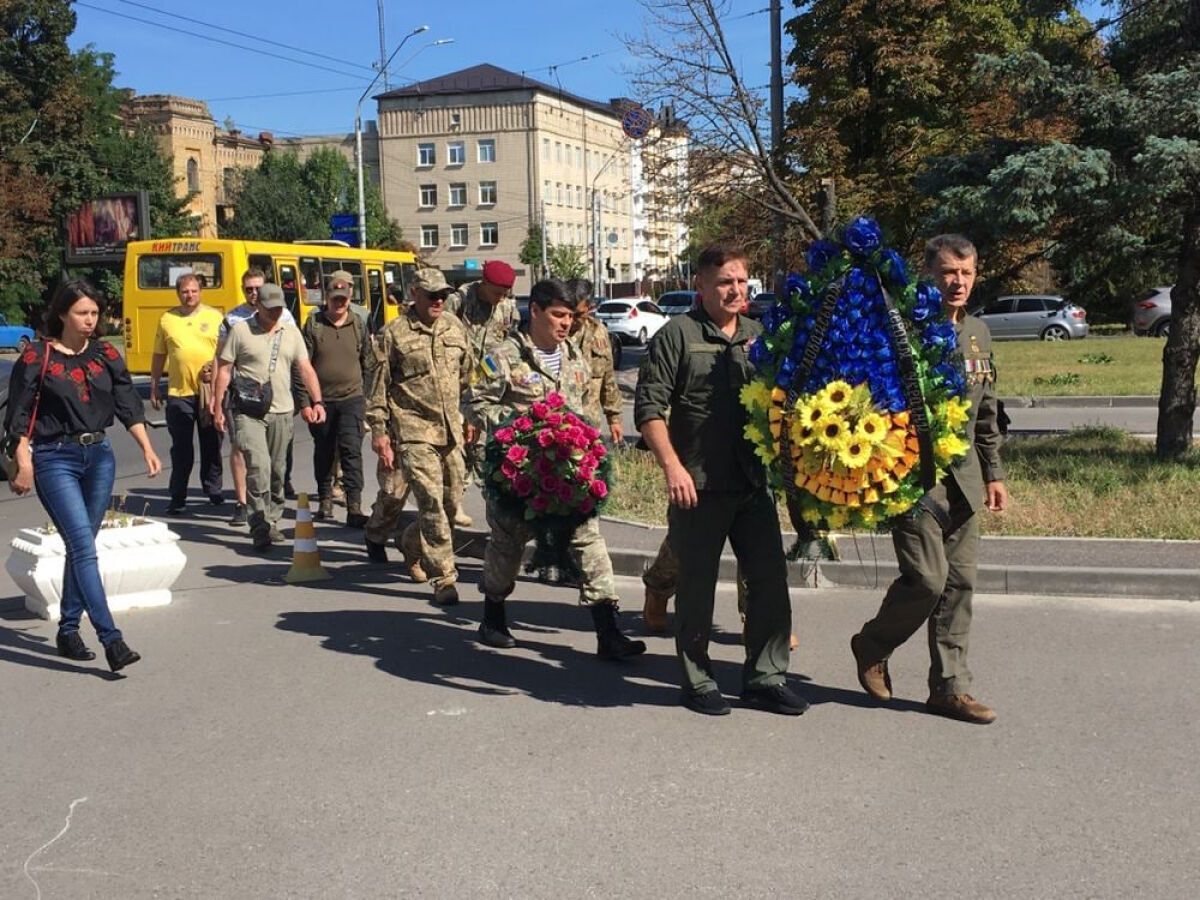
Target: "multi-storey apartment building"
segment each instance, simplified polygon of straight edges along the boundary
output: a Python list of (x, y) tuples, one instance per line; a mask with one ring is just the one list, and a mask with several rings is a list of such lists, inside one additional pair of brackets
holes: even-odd
[[(628, 281), (636, 278), (631, 197), (631, 143), (622, 130), (620, 103), (599, 103), (486, 63), (385, 93), (377, 98), (381, 182), (389, 215), (399, 220), (426, 259), (460, 278), (468, 278), (485, 259), (501, 258), (517, 266), (519, 251), (531, 227), (545, 222), (549, 244), (578, 246), (590, 264), (596, 260), (594, 248), (601, 247), (599, 258), (605, 280)], [(524, 293), (539, 273), (534, 265), (521, 274), (516, 290)]]

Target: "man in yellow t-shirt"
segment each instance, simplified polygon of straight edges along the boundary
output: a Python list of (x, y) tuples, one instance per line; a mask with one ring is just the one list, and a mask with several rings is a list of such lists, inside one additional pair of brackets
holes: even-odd
[(162, 407), (159, 383), (165, 366), (168, 378), (166, 421), (171, 440), (171, 471), (167, 514), (174, 515), (183, 511), (194, 461), (193, 430), (198, 435), (200, 449), (200, 477), (203, 488), (213, 506), (223, 503), (222, 482), (221, 433), (215, 428), (208, 410), (208, 399), (212, 391), (213, 365), (222, 313), (201, 303), (201, 286), (198, 276), (189, 273), (180, 276), (175, 284), (180, 304), (162, 315), (156, 331), (151, 364), (151, 404), (155, 410)]

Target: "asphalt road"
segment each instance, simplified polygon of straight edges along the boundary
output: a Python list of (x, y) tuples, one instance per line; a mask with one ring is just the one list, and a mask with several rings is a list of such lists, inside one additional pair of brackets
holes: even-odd
[[(856, 687), (846, 639), (877, 603), (877, 594), (796, 593), (795, 683), (815, 704), (806, 716), (793, 720), (740, 708), (721, 721), (695, 716), (676, 704), (676, 667), (668, 638), (651, 638), (648, 656), (623, 666), (598, 662), (585, 613), (565, 590), (523, 584), (512, 606), (521, 649), (506, 653), (483, 650), (472, 639), (481, 604), (472, 587), (449, 615), (429, 607), (427, 589), (351, 560), (330, 542), (325, 553), (339, 580), (322, 589), (286, 587), (274, 580), (287, 563), (256, 564), (210, 544), (192, 558), (208, 583), (180, 593), (172, 607), (123, 614), (120, 625), (145, 658), (121, 678), (52, 655), (53, 625), (0, 614), (1, 753), (10, 774), (0, 785), (0, 897), (58, 898), (245, 897), (832, 897), (1192, 897), (1200, 884), (1194, 752), (1200, 736), (1200, 696), (1184, 687), (1200, 676), (1200, 607), (1193, 605), (979, 598), (972, 651), (979, 695), (998, 707), (1000, 720), (985, 728), (923, 714), (925, 652), (918, 637), (892, 662), (898, 700), (885, 709), (870, 705)], [(719, 597), (716, 667), (724, 689), (737, 691), (740, 652), (732, 595)], [(622, 580), (624, 596), (636, 597), (637, 584)]]

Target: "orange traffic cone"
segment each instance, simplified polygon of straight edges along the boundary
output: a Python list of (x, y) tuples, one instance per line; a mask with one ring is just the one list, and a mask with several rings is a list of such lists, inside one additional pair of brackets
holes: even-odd
[(293, 543), (294, 547), (293, 562), (283, 580), (292, 584), (310, 582), (331, 579), (330, 574), (321, 566), (309, 498), (307, 493), (299, 493), (297, 500), (296, 520)]

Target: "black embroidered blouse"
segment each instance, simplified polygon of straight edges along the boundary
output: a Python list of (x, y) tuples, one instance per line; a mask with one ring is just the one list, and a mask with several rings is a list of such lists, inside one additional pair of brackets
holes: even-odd
[[(50, 355), (38, 407), (32, 443), (51, 442), (66, 436), (106, 430), (117, 417), (126, 428), (145, 421), (143, 405), (133, 386), (130, 374), (119, 351), (106, 341), (92, 339), (80, 354), (67, 355), (50, 346)], [(10, 378), (6, 430), (11, 434), (26, 435), (42, 368), (46, 343), (38, 342), (23, 353), (13, 366)]]

